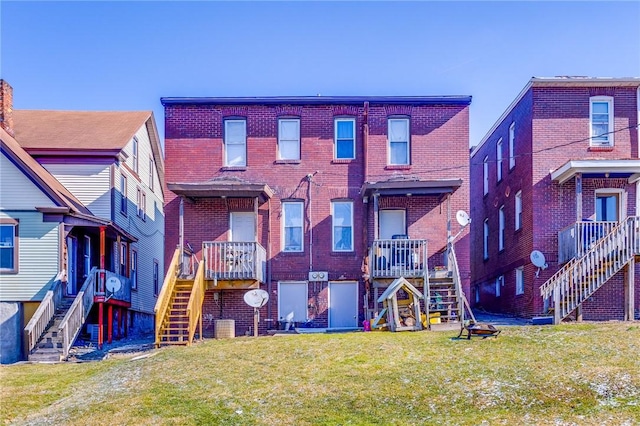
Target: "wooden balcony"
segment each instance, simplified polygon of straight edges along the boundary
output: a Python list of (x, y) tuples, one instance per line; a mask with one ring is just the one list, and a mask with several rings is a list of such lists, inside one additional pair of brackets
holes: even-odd
[(95, 282), (94, 302), (103, 302), (126, 306), (129, 306), (131, 302), (131, 282), (130, 278), (122, 276), (113, 272), (107, 270), (97, 269), (95, 271), (94, 284)]
[(383, 239), (374, 241), (369, 255), (370, 263), (370, 274), (372, 279), (387, 278), (420, 278), (425, 276), (427, 272), (427, 241), (422, 239)]
[(205, 280), (213, 280), (213, 287), (222, 288), (258, 288), (260, 284), (265, 282), (266, 260), (266, 249), (256, 242), (203, 242), (203, 256), (205, 264)]
[(572, 259), (581, 257), (600, 239), (607, 235), (618, 223), (609, 221), (579, 221), (559, 231), (558, 236), (558, 260), (560, 264), (565, 263)]

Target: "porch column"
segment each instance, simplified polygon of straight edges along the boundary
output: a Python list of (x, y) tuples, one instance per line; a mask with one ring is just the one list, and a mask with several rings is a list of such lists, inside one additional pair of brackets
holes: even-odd
[(98, 349), (102, 349), (103, 343), (103, 320), (104, 314), (103, 303), (99, 301), (98, 306), (98, 318)]
[(113, 340), (113, 305), (109, 304), (108, 307), (108, 320), (107, 329), (108, 339), (108, 343), (111, 344)]
[(181, 267), (180, 268), (181, 272), (183, 269), (184, 258), (183, 260), (184, 253), (184, 198), (181, 195), (179, 205), (179, 241), (180, 263)]
[(379, 196), (378, 192), (373, 194), (374, 216), (374, 240), (380, 239), (379, 238), (379, 228), (378, 224), (379, 216)]
[(576, 173), (575, 180), (576, 204), (576, 221), (581, 221), (583, 217), (582, 202), (582, 173)]
[(106, 251), (107, 239), (107, 228), (101, 225), (100, 230), (100, 269), (104, 269), (104, 255)]
[(634, 295), (635, 273), (635, 259), (633, 256), (626, 266), (625, 305), (624, 321), (634, 321), (634, 311), (635, 299)]

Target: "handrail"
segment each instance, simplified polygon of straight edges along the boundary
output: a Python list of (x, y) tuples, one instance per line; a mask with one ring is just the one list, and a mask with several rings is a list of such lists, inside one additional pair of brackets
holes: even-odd
[(154, 309), (155, 317), (155, 342), (156, 346), (160, 346), (160, 335), (163, 321), (169, 306), (176, 282), (180, 267), (181, 261), (181, 252), (179, 248), (175, 250), (175, 251), (167, 272)]
[(62, 291), (63, 287), (61, 284), (66, 276), (66, 270), (61, 270), (57, 275), (38, 307), (24, 329), (24, 335), (25, 353), (28, 354), (34, 348), (53, 318), (57, 309), (61, 302), (62, 298)]
[(454, 244), (449, 242), (448, 266), (449, 264), (452, 272), (454, 283), (458, 296), (458, 304), (461, 326), (464, 326), (465, 318), (465, 306), (467, 307), (470, 315), (473, 321), (475, 322), (475, 318), (473, 312), (472, 312), (467, 299), (462, 288), (460, 273), (456, 255), (455, 253)]
[(75, 339), (79, 333), (89, 313), (94, 302), (94, 297), (95, 289), (94, 282), (98, 268), (93, 267), (84, 283), (59, 326), (59, 331), (63, 340), (63, 358), (67, 358), (69, 351)]
[(558, 234), (558, 262), (562, 264), (574, 258), (580, 258), (601, 238), (607, 235), (617, 224), (617, 222), (609, 221), (585, 221), (575, 222), (559, 231)]
[(633, 256), (640, 255), (640, 216), (629, 216), (590, 247), (583, 256), (572, 260), (559, 270), (540, 287), (540, 294), (545, 300), (553, 296), (554, 310), (554, 322), (558, 323), (567, 316), (629, 262)]
[[(204, 281), (204, 274), (205, 270), (204, 261), (200, 261), (198, 267), (193, 286), (187, 307), (187, 315), (189, 323), (188, 333), (189, 333), (187, 345), (190, 345), (194, 338), (197, 324), (201, 324), (202, 311), (202, 307), (204, 299), (205, 290)], [(202, 333), (201, 328), (199, 333)]]

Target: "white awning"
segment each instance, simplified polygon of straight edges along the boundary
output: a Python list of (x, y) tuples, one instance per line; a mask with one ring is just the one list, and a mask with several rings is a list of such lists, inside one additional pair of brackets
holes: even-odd
[(575, 160), (569, 161), (551, 173), (551, 179), (561, 184), (572, 178), (578, 173), (592, 175), (602, 175), (605, 177), (627, 177), (629, 182), (632, 183), (640, 179), (640, 159), (636, 160), (616, 160), (597, 159), (593, 160)]

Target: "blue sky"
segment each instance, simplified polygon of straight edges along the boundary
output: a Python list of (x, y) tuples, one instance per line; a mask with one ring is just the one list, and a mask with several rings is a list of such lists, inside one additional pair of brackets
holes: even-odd
[(579, 75), (607, 77), (640, 77), (640, 2), (342, 2), (83, 2), (37, 2), (1, 0), (0, 7), (1, 32), (0, 75), (13, 86), (15, 109), (101, 110), (153, 110), (162, 135), (164, 117), (159, 97), (184, 96), (372, 95), (472, 95), (470, 144), (475, 146), (532, 76)]

